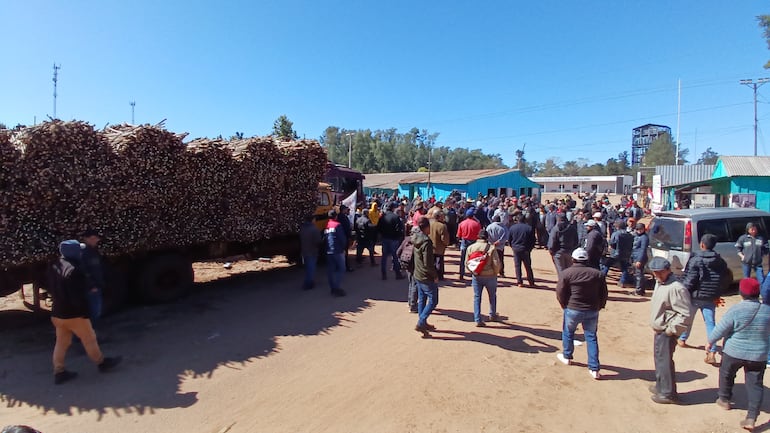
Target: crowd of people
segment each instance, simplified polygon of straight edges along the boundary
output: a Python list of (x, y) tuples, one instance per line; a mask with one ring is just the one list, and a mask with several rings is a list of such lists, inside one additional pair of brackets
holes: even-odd
[[(325, 233), (328, 256), (338, 255), (327, 268), (333, 296), (344, 294), (339, 285), (348, 248), (356, 242), (356, 263), (363, 264), (363, 252), (368, 251), (371, 265), (376, 266), (374, 244), (382, 243), (382, 256), (379, 264), (383, 281), (392, 270), (396, 279), (408, 279), (407, 302), (410, 311), (419, 315), (414, 329), (427, 338), (437, 329), (427, 321), (439, 301), (439, 284), (446, 279), (445, 252), (450, 246), (459, 249), (458, 279), (473, 287), (473, 317), (477, 327), (484, 327), (486, 321), (499, 321), (501, 317), (497, 310), (497, 279), (505, 276), (504, 262), (506, 247), (510, 247), (514, 265), (513, 275), (519, 287), (535, 287), (537, 279), (532, 267), (531, 253), (534, 248), (548, 249), (556, 272), (556, 298), (563, 310), (562, 351), (556, 357), (562, 364), (571, 365), (574, 351), (574, 336), (578, 326), (582, 327), (587, 349), (589, 375), (596, 380), (601, 378), (597, 332), (599, 313), (606, 305), (608, 297), (607, 277), (611, 268), (619, 272), (618, 286), (631, 288), (629, 295), (644, 297), (653, 283), (650, 324), (654, 334), (654, 355), (656, 382), (650, 387), (652, 401), (661, 404), (678, 404), (673, 356), (676, 347), (686, 347), (695, 314), (701, 311), (708, 337), (704, 362), (720, 367), (717, 406), (731, 409), (732, 390), (737, 370), (745, 368), (749, 403), (748, 414), (740, 426), (750, 431), (754, 428), (763, 396), (763, 377), (765, 366), (770, 364), (770, 278), (765, 279), (762, 264), (767, 254), (767, 242), (757, 234), (757, 227), (751, 223), (736, 245), (736, 251), (745, 265), (739, 291), (743, 301), (731, 308), (717, 324), (715, 308), (723, 302), (721, 295), (731, 282), (726, 280), (727, 264), (714, 250), (716, 236), (707, 234), (702, 237), (699, 251), (693, 253), (680, 278), (673, 274), (670, 262), (660, 257), (648, 258), (649, 237), (643, 220), (645, 213), (633, 199), (625, 196), (614, 206), (607, 197), (583, 196), (581, 205), (568, 195), (558, 200), (541, 202), (535, 197), (478, 196), (468, 199), (454, 194), (444, 200), (375, 195), (357, 211), (352, 225), (338, 222), (350, 211), (343, 207), (337, 212), (332, 211)], [(484, 291), (489, 299), (489, 315), (481, 314)], [(717, 361), (718, 341), (722, 341), (721, 361)], [(654, 275), (654, 282), (647, 281), (645, 268)], [(317, 246), (324, 241), (318, 236), (311, 244)]]
[[(569, 195), (559, 200), (540, 203), (536, 197), (479, 196), (473, 199), (454, 194), (445, 200), (375, 196), (353, 214), (344, 204), (330, 211), (324, 232), (320, 233), (309, 216), (300, 229), (305, 276), (302, 289), (313, 290), (319, 252), (325, 252), (328, 285), (333, 296), (346, 296), (342, 286), (345, 273), (354, 271), (353, 262), (362, 267), (367, 250), (370, 266), (377, 266), (374, 247), (379, 242), (383, 248), (379, 264), (382, 281), (392, 272), (396, 280), (406, 279), (408, 310), (418, 315), (415, 330), (427, 338), (437, 329), (428, 321), (439, 300), (439, 283), (446, 279), (445, 253), (450, 246), (459, 249), (458, 281), (470, 283), (473, 289), (473, 317), (477, 327), (502, 319), (497, 310), (497, 279), (505, 276), (505, 250), (510, 247), (513, 258), (515, 279), (519, 287), (535, 287), (537, 279), (532, 268), (531, 251), (536, 248), (548, 249), (557, 275), (555, 296), (562, 309), (562, 350), (556, 357), (564, 365), (572, 364), (576, 329), (581, 325), (587, 348), (589, 376), (601, 379), (598, 334), (599, 313), (608, 301), (607, 276), (611, 267), (619, 270), (618, 286), (632, 285), (630, 295), (646, 296), (645, 267), (653, 273), (656, 287), (650, 300), (656, 382), (650, 388), (653, 401), (660, 404), (678, 403), (673, 356), (676, 347), (686, 347), (695, 314), (700, 310), (707, 332), (705, 363), (720, 367), (717, 406), (730, 410), (733, 386), (737, 370), (745, 369), (749, 411), (741, 426), (753, 430), (763, 398), (763, 379), (765, 367), (770, 365), (770, 278), (765, 278), (763, 265), (769, 246), (752, 222), (734, 246), (743, 264), (743, 278), (738, 286), (742, 301), (728, 310), (717, 324), (715, 311), (728, 284), (726, 262), (714, 250), (717, 238), (707, 233), (700, 240), (700, 249), (692, 254), (680, 279), (671, 272), (671, 264), (663, 257), (648, 258), (648, 238), (641, 208), (631, 199), (613, 206), (606, 197), (595, 199), (586, 195), (580, 207)], [(59, 245), (61, 256), (50, 268), (48, 288), (52, 297), (52, 322), (57, 333), (53, 356), (54, 384), (61, 384), (78, 376), (65, 368), (65, 357), (75, 335), (100, 372), (110, 371), (121, 362), (121, 357), (106, 357), (101, 353), (94, 329), (101, 314), (101, 291), (105, 285), (98, 247), (101, 236), (96, 230), (87, 230), (80, 239), (66, 240)], [(489, 314), (481, 314), (484, 291), (489, 299)], [(722, 341), (721, 362), (717, 362), (718, 342)], [(355, 244), (355, 258), (348, 255)]]

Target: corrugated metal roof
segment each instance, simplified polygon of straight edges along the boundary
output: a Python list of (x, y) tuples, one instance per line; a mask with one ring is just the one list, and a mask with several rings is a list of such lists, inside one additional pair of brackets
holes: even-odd
[[(478, 179), (519, 171), (514, 169), (484, 169), (482, 170), (469, 170), (453, 171), (431, 172), (431, 183), (438, 183), (462, 185), (467, 184)], [(415, 173), (401, 179), (400, 184), (410, 184), (423, 183), (427, 182), (427, 173)]]
[(711, 178), (716, 165), (711, 165), (702, 164), (698, 165), (665, 165), (655, 167), (655, 175), (661, 175), (662, 186), (666, 186), (686, 184), (706, 180)]
[[(364, 187), (378, 189), (397, 189), (400, 181), (403, 177), (416, 174), (409, 172), (401, 172), (397, 173), (371, 173), (365, 175)], [(427, 180), (427, 173), (424, 174)]]
[(770, 176), (770, 156), (721, 156), (719, 159), (722, 163), (724, 169), (728, 176)]
[[(398, 185), (426, 183), (428, 178), (428, 172), (404, 172), (400, 173), (379, 173), (367, 174), (363, 185), (368, 188), (389, 189), (396, 189)], [(430, 177), (431, 183), (437, 183), (463, 185), (478, 179), (519, 171), (515, 169), (483, 169), (481, 170), (469, 170), (451, 171), (431, 172)]]

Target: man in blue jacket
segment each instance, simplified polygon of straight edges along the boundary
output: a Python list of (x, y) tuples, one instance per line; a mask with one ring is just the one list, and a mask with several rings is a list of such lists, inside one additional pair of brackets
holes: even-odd
[(644, 270), (645, 266), (648, 260), (648, 254), (649, 238), (646, 232), (646, 226), (642, 223), (637, 223), (635, 229), (635, 237), (633, 243), (631, 258), (635, 276), (635, 290), (631, 294), (639, 296), (644, 296), (645, 294), (644, 279), (645, 281)]
[(737, 371), (744, 368), (746, 391), (748, 402), (748, 412), (746, 418), (740, 423), (741, 427), (749, 431), (753, 430), (762, 404), (764, 391), (763, 378), (766, 367), (765, 363), (770, 347), (770, 306), (759, 302), (760, 287), (758, 281), (752, 278), (745, 278), (740, 281), (739, 290), (743, 300), (729, 309), (708, 337), (707, 351), (719, 340), (725, 338), (720, 368), (718, 397), (716, 404), (726, 410), (731, 409), (732, 390)]

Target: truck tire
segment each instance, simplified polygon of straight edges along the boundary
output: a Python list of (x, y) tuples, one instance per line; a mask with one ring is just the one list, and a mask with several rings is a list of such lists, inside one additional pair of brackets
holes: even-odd
[(142, 301), (150, 303), (162, 303), (174, 300), (186, 294), (192, 286), (194, 277), (191, 260), (177, 254), (164, 254), (148, 258), (140, 271), (137, 281), (137, 291)]

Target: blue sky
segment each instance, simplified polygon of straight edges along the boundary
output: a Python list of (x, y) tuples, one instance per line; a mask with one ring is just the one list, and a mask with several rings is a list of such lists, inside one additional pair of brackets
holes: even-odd
[[(708, 147), (724, 155), (753, 155), (753, 92), (738, 80), (770, 76), (763, 66), (770, 54), (755, 16), (770, 13), (770, 4), (758, 1), (512, 1), (298, 1), (72, 1), (0, 0), (2, 54), (0, 66), (0, 122), (10, 125), (38, 123), (53, 113), (52, 64), (59, 63), (57, 118), (85, 120), (98, 127), (132, 120), (129, 102), (134, 100), (136, 123), (155, 123), (165, 118), (168, 130), (190, 133), (190, 137), (268, 134), (276, 117), (286, 114), (301, 137), (318, 138), (328, 126), (352, 129), (420, 128), (439, 133), (437, 145), (475, 149), (500, 154), (507, 165), (515, 162), (515, 150), (525, 145), (525, 159), (542, 162), (553, 155), (563, 161), (582, 158), (599, 163), (630, 149), (632, 128), (648, 123), (669, 125), (677, 136), (677, 80), (681, 79), (680, 143), (689, 150), (691, 163)], [(758, 155), (770, 155), (770, 110), (770, 83), (758, 90)]]

